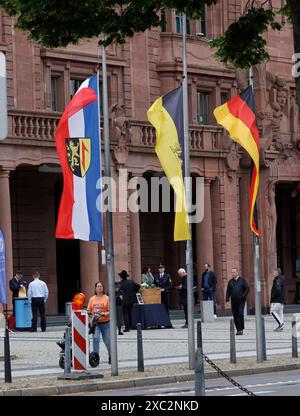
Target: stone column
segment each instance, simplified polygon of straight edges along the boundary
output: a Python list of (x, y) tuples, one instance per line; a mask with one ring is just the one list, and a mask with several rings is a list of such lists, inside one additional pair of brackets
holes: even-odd
[(211, 179), (205, 177), (204, 184), (204, 217), (202, 222), (196, 224), (196, 235), (197, 249), (196, 256), (198, 276), (198, 286), (201, 291), (201, 277), (204, 265), (206, 262), (210, 264), (214, 268), (213, 245), (212, 218), (211, 201), (211, 196), (210, 189)]
[(7, 287), (7, 300), (9, 309), (12, 309), (11, 299), (12, 301), (11, 291), (9, 290), (8, 283), (9, 279), (13, 276), (13, 264), (12, 241), (12, 235), (11, 212), (10, 190), (9, 185), (9, 178), (10, 170), (0, 170), (0, 227), (4, 233), (6, 244), (6, 265)]
[[(80, 261), (81, 283), (81, 290), (85, 294), (87, 301), (94, 293), (94, 288), (95, 284), (99, 279), (99, 264), (98, 243), (91, 241), (80, 241)], [(106, 282), (103, 282), (107, 291), (108, 288)]]
[[(130, 229), (130, 237), (131, 259), (131, 275), (132, 279), (139, 283), (141, 276), (141, 254), (140, 231), (140, 221), (139, 212), (132, 212), (129, 205)], [(130, 194), (136, 192), (136, 189), (131, 189)], [(137, 178), (137, 184), (138, 182), (138, 176)]]

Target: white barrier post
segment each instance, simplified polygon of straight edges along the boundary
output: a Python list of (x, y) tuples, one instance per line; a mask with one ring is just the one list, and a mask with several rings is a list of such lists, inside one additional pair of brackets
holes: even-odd
[(88, 315), (87, 311), (83, 310), (72, 310), (72, 340), (73, 362), (73, 370), (87, 370), (88, 366), (89, 347), (88, 328)]

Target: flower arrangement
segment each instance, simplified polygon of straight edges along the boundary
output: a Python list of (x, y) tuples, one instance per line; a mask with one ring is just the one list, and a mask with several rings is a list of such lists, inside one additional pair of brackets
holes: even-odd
[(155, 285), (154, 284), (142, 283), (140, 286), (140, 290), (139, 290), (140, 292), (144, 290), (145, 289), (157, 289), (159, 288)]

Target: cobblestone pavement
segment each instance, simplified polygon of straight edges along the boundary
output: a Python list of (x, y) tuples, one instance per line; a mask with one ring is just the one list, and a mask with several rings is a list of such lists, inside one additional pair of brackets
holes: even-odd
[[(92, 372), (101, 372), (106, 379), (119, 380), (123, 378), (156, 376), (170, 374), (193, 373), (188, 367), (188, 330), (180, 328), (184, 324), (184, 320), (173, 320), (174, 329), (149, 329), (143, 331), (143, 345), (145, 364), (145, 373), (137, 373), (137, 346), (136, 331), (133, 330), (118, 337), (118, 355), (119, 377), (111, 377), (106, 350), (102, 342), (100, 350), (100, 365)], [(213, 322), (202, 323), (203, 350), (205, 354), (218, 363), (225, 369), (232, 370), (300, 364), (300, 359), (291, 359), (292, 332), (291, 325), (292, 315), (285, 315), (285, 327), (283, 332), (273, 332), (276, 324), (272, 316), (265, 316), (266, 338), (268, 360), (260, 364), (256, 364), (256, 347), (255, 316), (250, 316), (246, 319), (244, 335), (236, 338), (237, 364), (229, 364), (229, 329), (231, 317), (220, 317)], [(29, 387), (59, 383), (71, 383), (67, 381), (58, 381), (56, 376), (64, 374), (62, 370), (58, 367), (59, 349), (55, 342), (63, 336), (64, 327), (50, 327), (45, 333), (15, 332), (10, 334), (10, 347), (12, 358), (11, 364), (13, 381), (12, 385), (0, 382), (0, 388), (5, 389), (16, 388), (20, 385)], [(0, 360), (0, 379), (4, 380), (4, 363)], [(0, 357), (3, 356), (4, 342), (0, 343)], [(214, 371), (206, 365), (206, 371)], [(195, 340), (196, 338), (196, 324), (195, 326)]]

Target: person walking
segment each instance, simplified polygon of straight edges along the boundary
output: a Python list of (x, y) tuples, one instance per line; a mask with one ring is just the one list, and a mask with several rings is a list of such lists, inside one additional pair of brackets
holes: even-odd
[(49, 293), (47, 285), (44, 281), (40, 280), (40, 273), (37, 271), (33, 273), (33, 282), (29, 283), (27, 296), (29, 301), (31, 304), (32, 315), (32, 319), (31, 332), (37, 332), (37, 326), (38, 312), (39, 312), (41, 323), (40, 321), (42, 333), (46, 331), (45, 304), (48, 298)]
[(124, 332), (129, 332), (132, 327), (132, 315), (133, 305), (137, 302), (136, 293), (140, 290), (140, 285), (130, 279), (128, 279), (129, 275), (126, 270), (122, 270), (119, 274), (121, 279), (120, 284), (120, 290), (122, 293), (123, 298), (122, 303), (125, 328)]
[(273, 330), (276, 331), (282, 331), (284, 327), (284, 318), (283, 314), (285, 295), (285, 290), (284, 277), (281, 273), (281, 269), (279, 267), (273, 271), (273, 275), (274, 279), (271, 291), (271, 298), (270, 300), (271, 304), (270, 313), (275, 319), (278, 325), (279, 326)]
[(243, 335), (244, 325), (244, 309), (247, 296), (249, 292), (249, 286), (246, 278), (240, 276), (236, 268), (232, 268), (232, 279), (229, 280), (226, 293), (226, 302), (229, 302), (229, 299), (231, 299), (231, 307), (235, 325), (237, 330), (236, 335)]
[(216, 285), (217, 281), (215, 273), (211, 270), (211, 268), (210, 264), (206, 263), (205, 263), (204, 267), (204, 271), (202, 274), (202, 279), (201, 284), (203, 295), (203, 299), (204, 301), (211, 300), (213, 301), (214, 312), (214, 316), (215, 320), (217, 318), (216, 307), (216, 294), (215, 296), (216, 289)]
[[(169, 292), (173, 287), (173, 286), (170, 274), (166, 273), (165, 272), (165, 265), (161, 262), (158, 267), (159, 274), (158, 272), (158, 274), (154, 276), (154, 283), (157, 287), (161, 288), (161, 300), (165, 307), (168, 314), (169, 316)], [(173, 328), (172, 324), (171, 326), (166, 327), (169, 328)]]
[(187, 274), (185, 269), (184, 268), (180, 268), (177, 272), (180, 279), (180, 284), (175, 288), (179, 290), (179, 302), (183, 307), (185, 318), (185, 324), (181, 327), (184, 328), (188, 328), (188, 322), (187, 303)]
[(26, 289), (26, 283), (23, 279), (23, 272), (21, 271), (16, 271), (16, 272), (15, 276), (11, 279), (9, 281), (9, 287), (12, 292), (12, 298), (13, 312), (13, 316), (15, 316), (15, 298), (19, 297), (19, 293), (20, 289)]
[(105, 293), (104, 287), (102, 282), (95, 282), (95, 292), (94, 296), (90, 297), (87, 308), (87, 310), (90, 314), (94, 316), (95, 324), (95, 329), (93, 335), (93, 352), (96, 352), (100, 357), (100, 333), (106, 347), (108, 355), (108, 363), (111, 364), (111, 357), (110, 334), (110, 314), (109, 297)]

